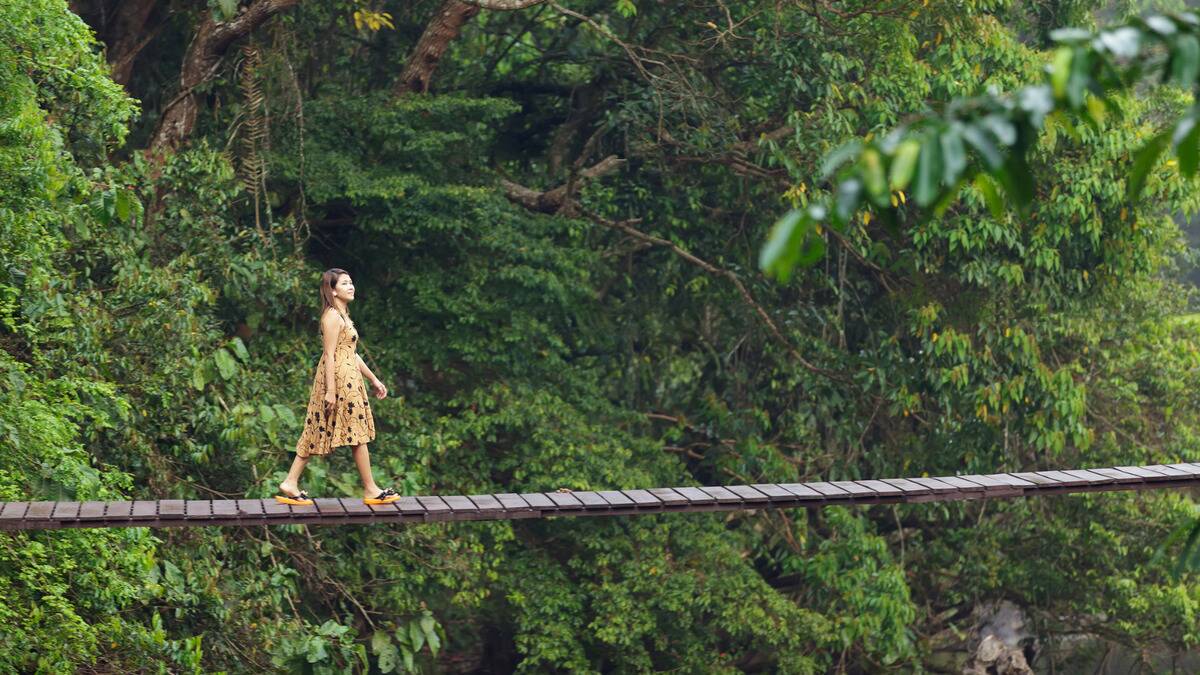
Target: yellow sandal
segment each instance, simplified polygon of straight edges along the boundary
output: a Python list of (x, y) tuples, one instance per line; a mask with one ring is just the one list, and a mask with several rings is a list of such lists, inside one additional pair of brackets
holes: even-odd
[(378, 496), (373, 498), (364, 498), (363, 500), (364, 504), (371, 505), (379, 505), (388, 504), (398, 500), (402, 497), (391, 488), (387, 488), (380, 492)]
[(311, 498), (305, 491), (301, 491), (295, 496), (288, 495), (280, 491), (274, 498), (278, 502), (286, 504), (304, 506), (314, 504)]

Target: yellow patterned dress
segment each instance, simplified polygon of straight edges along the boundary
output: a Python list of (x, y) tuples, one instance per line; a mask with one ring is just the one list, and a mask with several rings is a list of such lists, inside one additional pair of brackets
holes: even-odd
[(329, 454), (334, 448), (348, 445), (353, 446), (373, 441), (375, 437), (375, 427), (362, 375), (359, 370), (356, 350), (358, 335), (353, 323), (342, 317), (334, 352), (336, 397), (332, 417), (326, 418), (324, 399), (326, 391), (325, 358), (324, 351), (318, 363), (307, 407), (304, 428), (296, 446), (296, 452), (301, 457)]

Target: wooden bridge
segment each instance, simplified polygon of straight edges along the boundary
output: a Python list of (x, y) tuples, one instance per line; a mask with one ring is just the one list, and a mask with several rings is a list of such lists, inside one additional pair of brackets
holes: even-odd
[(843, 481), (564, 492), (404, 497), (390, 505), (366, 506), (357, 498), (318, 498), (309, 506), (289, 506), (270, 499), (52, 502), (0, 502), (0, 530), (26, 530), (99, 527), (257, 526), (305, 523), (318, 524), (415, 523), (448, 521), (520, 519), (565, 516), (604, 516), (839, 505), (901, 503), (1038, 496), (1071, 493), (1200, 487), (1200, 463), (1175, 464), (991, 474)]

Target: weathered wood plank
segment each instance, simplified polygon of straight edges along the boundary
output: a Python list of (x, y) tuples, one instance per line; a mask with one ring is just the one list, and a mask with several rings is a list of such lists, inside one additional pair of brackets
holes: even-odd
[(746, 502), (756, 503), (769, 502), (769, 497), (764, 494), (747, 485), (730, 485), (725, 487)]
[(238, 512), (236, 500), (214, 500), (212, 503), (212, 514), (214, 518), (237, 518)]
[(57, 502), (55, 508), (51, 517), (56, 520), (76, 520), (80, 507), (80, 503), (76, 501), (69, 501), (67, 502)]
[(6, 502), (0, 510), (0, 521), (17, 521), (22, 520), (29, 507), (30, 502)]
[(211, 517), (212, 513), (210, 500), (186, 500), (184, 506), (184, 513), (188, 519), (206, 519)]
[(152, 520), (158, 517), (159, 502), (151, 500), (137, 500), (132, 503), (132, 509), (128, 517), (133, 520)]
[(554, 492), (542, 493), (550, 499), (559, 510), (573, 510), (583, 508), (583, 503), (572, 495), (574, 493), (566, 492)]
[(106, 503), (101, 501), (86, 501), (81, 506), (78, 516), (79, 520), (100, 520), (104, 518)]
[(498, 500), (490, 494), (481, 494), (477, 495), (467, 495), (481, 514), (492, 514), (501, 512), (505, 509)]
[(780, 484), (779, 486), (793, 495), (801, 502), (817, 502), (824, 501), (825, 498), (823, 494), (815, 490), (806, 484), (800, 483), (791, 483), (787, 484)]
[(690, 504), (699, 505), (717, 504), (716, 498), (703, 491), (695, 487), (678, 487), (674, 490), (687, 499)]
[(555, 510), (555, 503), (542, 493), (520, 493), (520, 497), (531, 507), (539, 510), (543, 509), (550, 510)]
[(821, 494), (824, 499), (848, 498), (850, 493), (845, 490), (834, 485), (828, 482), (821, 481), (804, 483), (809, 488)]
[(729, 505), (739, 505), (743, 503), (743, 499), (723, 486), (701, 486), (698, 489), (716, 500), (718, 504)]
[(24, 520), (50, 520), (57, 502), (50, 501), (36, 501), (30, 502), (29, 507), (24, 516)]
[(905, 494), (904, 491), (881, 480), (866, 479), (855, 481), (855, 482), (872, 490), (878, 495), (882, 497), (891, 497)]
[(263, 506), (264, 500), (258, 499), (236, 499), (239, 516), (246, 518), (260, 518), (265, 515)]
[(661, 501), (665, 505), (669, 507), (677, 507), (688, 505), (688, 500), (677, 492), (670, 488), (653, 488), (648, 490), (653, 495)]
[(661, 507), (663, 502), (646, 490), (632, 489), (630, 490), (621, 490), (625, 495), (633, 501), (635, 506), (641, 508)]

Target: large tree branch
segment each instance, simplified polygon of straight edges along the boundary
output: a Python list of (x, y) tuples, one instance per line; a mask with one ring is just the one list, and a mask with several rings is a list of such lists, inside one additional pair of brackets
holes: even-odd
[(245, 37), (273, 16), (297, 4), (300, 0), (256, 0), (241, 9), (235, 19), (221, 22), (215, 21), (209, 11), (205, 10), (201, 22), (185, 55), (180, 77), (180, 93), (166, 105), (160, 117), (149, 147), (151, 155), (176, 148), (193, 130), (198, 110), (194, 91), (214, 77), (223, 57), (234, 42)]
[(537, 191), (502, 178), (501, 185), (505, 188), (507, 198), (533, 211), (552, 214), (557, 213), (573, 204), (572, 198), (574, 190), (580, 180), (591, 180), (614, 171), (624, 164), (625, 160), (614, 155), (605, 158), (593, 166), (580, 170), (576, 179), (553, 189), (544, 191)]
[(392, 89), (396, 95), (427, 92), (434, 73), (450, 43), (457, 38), (463, 26), (482, 9), (502, 11), (515, 11), (540, 4), (547, 0), (446, 0), (438, 9), (429, 22), (407, 60), (401, 75)]

